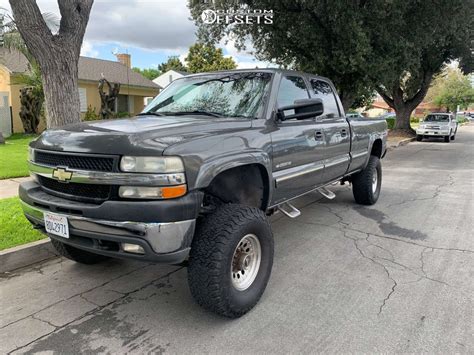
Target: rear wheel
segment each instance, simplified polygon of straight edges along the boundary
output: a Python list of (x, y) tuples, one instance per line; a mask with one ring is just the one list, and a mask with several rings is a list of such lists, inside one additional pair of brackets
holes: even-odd
[(76, 262), (83, 264), (87, 264), (89, 265), (98, 263), (109, 259), (108, 257), (101, 255), (88, 252), (71, 246), (51, 238), (51, 242), (54, 247), (60, 255), (65, 257)]
[(379, 197), (381, 188), (382, 178), (382, 170), (380, 160), (377, 156), (371, 155), (368, 163), (365, 169), (362, 171), (353, 175), (352, 178), (353, 193), (356, 203), (364, 205), (372, 205), (376, 203)]
[(416, 138), (417, 141), (422, 141), (423, 137), (422, 135), (417, 135)]
[(223, 316), (234, 318), (242, 316), (255, 306), (265, 289), (270, 276), (273, 262), (273, 238), (270, 226), (263, 212), (257, 208), (235, 204), (229, 204), (218, 208), (214, 213), (208, 216), (199, 224), (197, 232), (193, 240), (189, 261), (188, 278), (191, 293), (197, 303), (206, 309)]

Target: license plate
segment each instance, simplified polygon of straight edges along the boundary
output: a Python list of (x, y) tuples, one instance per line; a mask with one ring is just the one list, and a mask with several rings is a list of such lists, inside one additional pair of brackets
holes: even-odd
[(61, 215), (50, 213), (44, 213), (44, 219), (46, 232), (65, 238), (69, 238), (69, 233), (68, 222), (67, 217)]

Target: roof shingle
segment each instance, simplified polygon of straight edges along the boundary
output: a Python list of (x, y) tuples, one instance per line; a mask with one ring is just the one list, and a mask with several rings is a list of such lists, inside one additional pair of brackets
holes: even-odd
[[(158, 89), (158, 86), (153, 82), (119, 62), (80, 56), (78, 67), (80, 80), (97, 81), (102, 78), (102, 74), (108, 81), (125, 85)], [(24, 55), (17, 51), (9, 50), (5, 48), (0, 48), (0, 63), (6, 67), (13, 73), (22, 73), (29, 70), (29, 63)]]

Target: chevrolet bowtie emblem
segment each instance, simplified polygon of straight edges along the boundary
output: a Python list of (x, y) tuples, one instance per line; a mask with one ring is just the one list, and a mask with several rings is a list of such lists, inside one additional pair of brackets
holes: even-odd
[(58, 180), (64, 182), (71, 180), (73, 173), (64, 168), (57, 168), (53, 170), (52, 176)]

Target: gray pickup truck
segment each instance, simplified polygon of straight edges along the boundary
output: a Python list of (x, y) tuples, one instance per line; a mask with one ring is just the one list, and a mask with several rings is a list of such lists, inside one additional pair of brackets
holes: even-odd
[(334, 182), (352, 183), (355, 202), (371, 206), (377, 201), (381, 187), (382, 173), (380, 160), (386, 152), (387, 125), (384, 120), (347, 119), (333, 85), (328, 79), (311, 74), (277, 69), (256, 69), (209, 73), (186, 76), (171, 83), (135, 118), (89, 122), (48, 130), (30, 144), (29, 165), (33, 181), (22, 183), (19, 192), (25, 215), (32, 224), (47, 234), (60, 254), (79, 263), (92, 264), (113, 257), (187, 265), (190, 290), (196, 301), (207, 309), (228, 317), (239, 317), (251, 309), (259, 300), (269, 279), (273, 262), (273, 236), (267, 217), (278, 211), (293, 219), (301, 212), (290, 203), (293, 199), (311, 192), (318, 192), (330, 199), (336, 195), (327, 187)]

